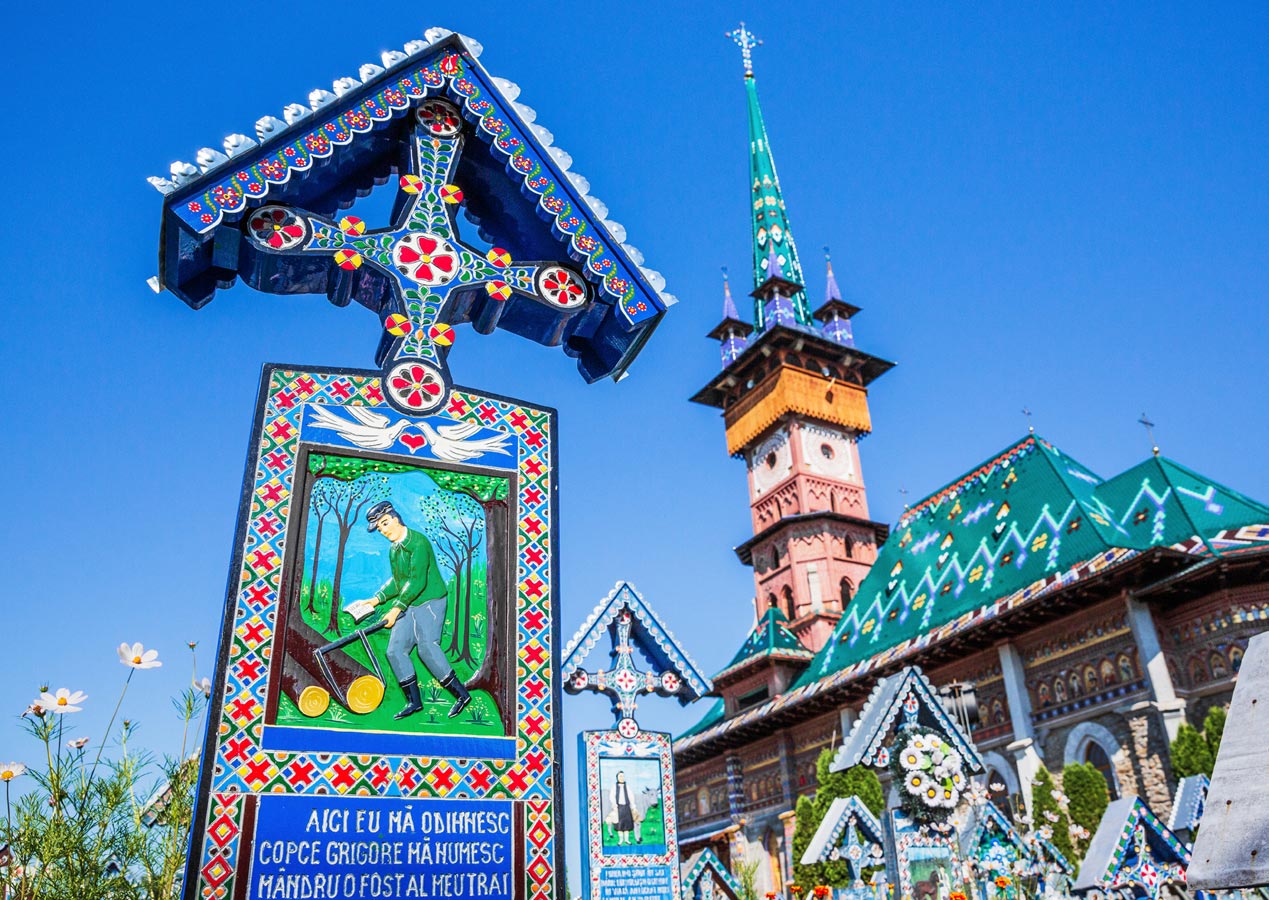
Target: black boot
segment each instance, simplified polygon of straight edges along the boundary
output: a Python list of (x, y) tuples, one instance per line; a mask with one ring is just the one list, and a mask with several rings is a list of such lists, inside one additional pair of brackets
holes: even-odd
[(394, 719), (403, 719), (423, 709), (417, 677), (401, 682), (400, 686), (406, 697), (407, 703), (399, 712), (395, 714)]
[(471, 696), (453, 671), (445, 679), (440, 682), (441, 686), (455, 695), (456, 699), (448, 714), (449, 718), (456, 718), (471, 701)]

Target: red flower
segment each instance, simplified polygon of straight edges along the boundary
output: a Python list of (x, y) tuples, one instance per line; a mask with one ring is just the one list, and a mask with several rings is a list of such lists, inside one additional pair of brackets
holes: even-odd
[(417, 115), (419, 122), (433, 135), (439, 137), (450, 137), (456, 135), (461, 129), (462, 121), (458, 110), (450, 104), (442, 101), (433, 101), (423, 104), (419, 109)]
[(424, 234), (412, 233), (402, 238), (394, 247), (393, 254), (398, 270), (412, 280), (421, 284), (434, 286), (448, 283), (457, 272), (458, 264), (457, 255), (448, 243), (439, 238)]
[(814, 897), (822, 899), (829, 896), (831, 892), (827, 886), (823, 885), (818, 885), (814, 887), (812, 892)]
[(250, 220), (249, 227), (255, 240), (276, 250), (286, 250), (298, 244), (305, 235), (305, 228), (295, 214), (281, 207), (264, 207)]
[(425, 406), (427, 400), (437, 397), (442, 392), (442, 386), (432, 373), (422, 366), (416, 364), (397, 371), (390, 379), (390, 387), (402, 403), (409, 407), (418, 408)]
[(553, 266), (545, 270), (539, 280), (540, 292), (547, 301), (564, 308), (571, 308), (579, 305), (585, 300), (585, 289), (578, 275), (563, 267)]

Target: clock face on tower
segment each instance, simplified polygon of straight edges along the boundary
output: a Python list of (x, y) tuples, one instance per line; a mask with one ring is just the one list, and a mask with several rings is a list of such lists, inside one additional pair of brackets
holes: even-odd
[(843, 433), (816, 425), (803, 424), (799, 430), (801, 441), (801, 452), (808, 470), (816, 475), (843, 480), (854, 479), (854, 451), (853, 442)]
[(754, 492), (755, 496), (760, 496), (772, 487), (789, 476), (792, 470), (792, 456), (788, 432), (781, 430), (755, 448), (750, 454), (749, 465), (753, 478)]

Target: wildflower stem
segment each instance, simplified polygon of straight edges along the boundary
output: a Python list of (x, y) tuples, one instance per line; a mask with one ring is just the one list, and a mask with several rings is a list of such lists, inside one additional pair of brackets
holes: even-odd
[(131, 679), (136, 670), (132, 668), (130, 668), (122, 690), (113, 712), (92, 767), (90, 771), (88, 780), (90, 784), (96, 769), (104, 749), (105, 743), (108, 737), (127, 691)]

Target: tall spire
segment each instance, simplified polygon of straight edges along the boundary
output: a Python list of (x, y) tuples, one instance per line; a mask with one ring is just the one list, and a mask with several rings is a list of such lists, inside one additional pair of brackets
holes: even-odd
[[(795, 322), (800, 325), (811, 326), (812, 318), (803, 287), (805, 283), (789, 223), (757, 93), (752, 64), (752, 49), (762, 43), (742, 22), (737, 30), (726, 35), (741, 48), (745, 71), (744, 77), (747, 96), (751, 159), (751, 186), (754, 280), (756, 288), (769, 278), (768, 258), (773, 250), (782, 268), (782, 277), (797, 284), (799, 289), (792, 297)], [(755, 329), (760, 333), (769, 326), (763, 302), (758, 299), (755, 303)]]

